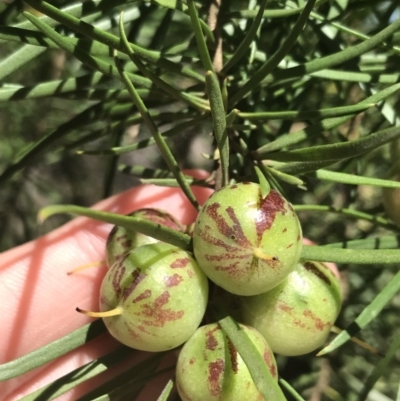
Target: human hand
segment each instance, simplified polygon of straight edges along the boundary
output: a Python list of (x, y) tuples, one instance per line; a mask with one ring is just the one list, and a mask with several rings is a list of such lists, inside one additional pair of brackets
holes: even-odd
[[(98, 310), (99, 288), (107, 267), (92, 268), (68, 277), (67, 272), (79, 266), (104, 259), (105, 241), (112, 225), (96, 221), (83, 217), (78, 217), (65, 225), (38, 239), (0, 254), (0, 313), (2, 317), (2, 340), (0, 344), (0, 364), (13, 360), (62, 337), (94, 320), (75, 311), (77, 306), (90, 310)], [(4, 401), (15, 401), (61, 376), (117, 348), (118, 342), (106, 333), (56, 360), (16, 378), (0, 383), (0, 392)], [(157, 187), (152, 185), (143, 185), (107, 199), (97, 204), (93, 208), (124, 214), (143, 207), (152, 207), (166, 210), (184, 224), (192, 223), (196, 219), (197, 212), (178, 188)], [(99, 375), (56, 399), (64, 401), (74, 400), (106, 380), (110, 375), (118, 373), (131, 364), (145, 359), (150, 353), (136, 351), (128, 361), (119, 365), (119, 369), (113, 369)], [(142, 392), (140, 399), (152, 401), (157, 398), (169, 377), (164, 375), (159, 378), (157, 382)], [(211, 193), (210, 189), (193, 187), (193, 191), (200, 204), (204, 203)], [(197, 178), (206, 178), (206, 173), (197, 171), (193, 175)], [(173, 357), (163, 362), (170, 365), (174, 362)]]

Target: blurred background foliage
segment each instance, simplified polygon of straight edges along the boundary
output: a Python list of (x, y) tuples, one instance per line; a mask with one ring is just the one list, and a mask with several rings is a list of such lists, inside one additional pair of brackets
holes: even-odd
[[(109, 152), (111, 148), (131, 146), (151, 136), (120, 80), (94, 71), (72, 55), (54, 45), (37, 46), (23, 43), (43, 40), (44, 34), (33, 35), (10, 30), (10, 26), (37, 31), (21, 14), (22, 10), (32, 10), (26, 4), (1, 2), (0, 7), (0, 180), (0, 224), (3, 229), (0, 245), (2, 251), (37, 237), (66, 221), (67, 217), (59, 215), (40, 227), (36, 220), (37, 210), (49, 204), (62, 203), (89, 206), (103, 198), (140, 183), (140, 177), (157, 178), (168, 175), (166, 164), (155, 146), (145, 147), (136, 152)], [(356, 45), (400, 19), (400, 6), (396, 0), (319, 0), (311, 13), (306, 26), (277, 68), (232, 105), (243, 113), (290, 111), (298, 112), (353, 105), (400, 81), (400, 30), (365, 53), (333, 66), (299, 74), (285, 75), (289, 68), (318, 60)], [(119, 13), (124, 10), (125, 31), (130, 42), (155, 51), (176, 65), (191, 67), (189, 73), (180, 73), (143, 57), (146, 68), (180, 91), (200, 99), (205, 99), (204, 70), (189, 16), (180, 11), (186, 1), (103, 1), (79, 3), (67, 1), (52, 2), (57, 8), (72, 7), (75, 16), (117, 36)], [(400, 350), (366, 399), (360, 396), (362, 387), (381, 357), (349, 342), (338, 350), (318, 359), (310, 355), (294, 358), (278, 357), (280, 375), (308, 400), (399, 400)], [(175, 134), (167, 141), (181, 168), (202, 168), (211, 172), (215, 168), (211, 118), (210, 114), (168, 96), (156, 85), (146, 85), (138, 88), (160, 131)], [(285, 42), (306, 2), (269, 0), (259, 28), (239, 61), (227, 71), (218, 70), (230, 94), (235, 94)], [(294, 205), (327, 205), (337, 209), (346, 208), (386, 218), (379, 186), (351, 185), (318, 179), (314, 169), (306, 174), (293, 174), (304, 180), (304, 185), (291, 185), (285, 180), (272, 181)], [(288, 119), (280, 117), (247, 118), (238, 116), (231, 128), (231, 177), (238, 180), (253, 179), (251, 152), (284, 136), (325, 120), (317, 117)], [(349, 115), (342, 123), (318, 130), (301, 141), (275, 150), (286, 150), (355, 140), (399, 123), (400, 98), (397, 90), (392, 96), (372, 107)], [(217, 71), (222, 43), (222, 62), (226, 63), (244, 39), (256, 16), (260, 1), (222, 1), (215, 30), (209, 18), (211, 1), (198, 2), (198, 14), (211, 26), (215, 39), (206, 41)], [(390, 222), (382, 224), (336, 213), (298, 211), (305, 236), (321, 245), (398, 233), (399, 229)], [(354, 320), (392, 278), (399, 266), (341, 265), (345, 300), (337, 325), (344, 328)], [(394, 160), (399, 157), (398, 143), (391, 142), (357, 158), (349, 158), (333, 163), (328, 169), (353, 175), (385, 179)], [(389, 343), (400, 335), (400, 295), (396, 295), (385, 309), (362, 331), (361, 338), (384, 354)], [(95, 38), (53, 21), (54, 30), (66, 38), (77, 38), (82, 47), (106, 63), (112, 63), (112, 52), (97, 54), (89, 48)], [(124, 70), (143, 76), (137, 66), (125, 57)], [(174, 4), (176, 9), (163, 6)], [(54, 82), (52, 89), (45, 85)]]

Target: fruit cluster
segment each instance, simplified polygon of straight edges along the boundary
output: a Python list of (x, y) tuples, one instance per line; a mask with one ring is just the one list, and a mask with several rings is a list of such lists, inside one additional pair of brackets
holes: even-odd
[[(150, 351), (165, 351), (185, 344), (179, 355), (176, 374), (178, 391), (183, 401), (210, 400), (262, 399), (245, 364), (230, 340), (217, 323), (206, 322), (200, 329), (209, 300), (209, 278), (214, 284), (210, 302), (222, 304), (240, 324), (243, 329), (263, 357), (273, 378), (277, 379), (277, 369), (273, 352), (289, 356), (311, 352), (323, 344), (339, 312), (341, 305), (341, 292), (337, 276), (325, 264), (300, 260), (303, 240), (300, 223), (291, 205), (274, 189), (263, 195), (260, 186), (254, 183), (240, 183), (227, 186), (214, 193), (202, 207), (195, 224), (193, 234), (193, 255), (172, 245), (159, 242), (148, 236), (120, 227), (114, 227), (108, 238), (106, 250), (109, 269), (103, 281), (100, 299), (100, 312), (91, 315), (102, 317), (110, 333), (121, 342), (136, 349)], [(183, 232), (185, 228), (168, 213), (152, 209), (142, 209), (132, 214)]]

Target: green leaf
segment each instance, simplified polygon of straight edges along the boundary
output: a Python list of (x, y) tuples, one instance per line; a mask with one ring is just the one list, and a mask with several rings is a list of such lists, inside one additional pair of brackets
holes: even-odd
[(77, 92), (79, 88), (89, 88), (95, 85), (104, 79), (105, 75), (99, 72), (95, 72), (83, 75), (79, 77), (40, 83), (34, 86), (18, 86), (11, 88), (0, 88), (0, 102), (12, 101), (16, 101), (24, 99), (30, 99), (54, 96), (60, 96), (60, 95), (72, 92)]
[(109, 368), (125, 359), (132, 354), (134, 350), (124, 346), (119, 348), (118, 349), (88, 363), (57, 379), (51, 383), (39, 389), (20, 399), (20, 401), (35, 401), (45, 397), (46, 401), (49, 401), (61, 395), (74, 388), (78, 385), (96, 376), (105, 371)]
[(374, 215), (358, 211), (353, 209), (347, 208), (339, 208), (331, 206), (310, 204), (308, 205), (293, 205), (293, 207), (296, 212), (307, 211), (319, 212), (332, 213), (342, 214), (352, 218), (365, 220), (375, 224), (381, 226), (391, 229), (398, 230), (398, 228), (392, 221), (379, 216)]
[(213, 129), (220, 155), (222, 174), (222, 186), (227, 185), (229, 178), (229, 143), (226, 126), (226, 118), (222, 96), (218, 80), (216, 76), (211, 70), (206, 73), (206, 86), (210, 104), (213, 123)]
[(248, 50), (251, 44), (255, 38), (259, 29), (263, 18), (263, 14), (268, 0), (262, 0), (262, 1), (256, 16), (250, 28), (247, 32), (245, 36), (242, 41), (236, 49), (232, 56), (228, 61), (223, 67), (221, 71), (221, 76), (226, 76), (229, 70), (239, 62), (241, 58), (243, 58)]
[(277, 169), (266, 166), (265, 167), (269, 173), (277, 178), (277, 179), (290, 185), (299, 186), (299, 187), (304, 185), (304, 182), (300, 179), (292, 175), (283, 172)]
[[(65, 25), (71, 29), (82, 34), (120, 51), (125, 52), (123, 46), (118, 37), (93, 26), (71, 15), (64, 13), (48, 3), (42, 0), (29, 0), (25, 2), (38, 10), (49, 16), (60, 23)], [(184, 75), (199, 82), (204, 82), (204, 77), (200, 74), (190, 68), (186, 67), (162, 57), (159, 52), (151, 51), (137, 45), (130, 43), (130, 46), (137, 55), (148, 61), (153, 63), (158, 66), (167, 70)]]
[[(318, 353), (319, 356), (329, 353), (341, 346), (373, 320), (400, 289), (400, 272), (397, 273), (374, 299), (348, 327), (344, 330), (327, 346)], [(380, 252), (385, 252), (383, 251), (374, 251), (364, 250), (362, 257), (365, 253)]]
[(62, 338), (48, 344), (28, 354), (7, 363), (0, 365), (0, 381), (4, 381), (16, 377), (45, 364), (73, 350), (106, 332), (106, 328), (101, 320), (98, 320), (84, 326), (68, 334)]
[(229, 316), (217, 321), (222, 329), (228, 336), (244, 361), (257, 388), (263, 396), (264, 400), (287, 401), (277, 383), (273, 378), (263, 358), (259, 352), (243, 330), (241, 330), (239, 325)]
[[(315, 162), (318, 161), (336, 161), (359, 156), (375, 149), (400, 137), (400, 127), (392, 127), (369, 135), (360, 139), (332, 144), (299, 149), (291, 151), (271, 153), (268, 154), (268, 158), (272, 160), (285, 161)], [(254, 152), (254, 156), (259, 158), (260, 154), (258, 152)]]
[(29, 45), (24, 45), (16, 51), (0, 61), (0, 80), (4, 80), (7, 76), (18, 70), (35, 58), (46, 51), (46, 48), (37, 47)]
[(315, 172), (315, 177), (319, 179), (340, 183), (355, 185), (368, 185), (381, 187), (392, 188), (400, 188), (400, 182), (396, 181), (380, 179), (369, 177), (357, 176), (357, 175), (335, 172), (321, 169)]
[(379, 46), (400, 29), (400, 19), (399, 18), (375, 35), (361, 43), (349, 47), (336, 53), (321, 58), (317, 58), (304, 64), (281, 71), (277, 71), (274, 75), (274, 80), (282, 79), (286, 79), (303, 76), (318, 71), (336, 66), (358, 57), (366, 53)]
[(172, 380), (169, 380), (167, 384), (164, 388), (162, 392), (158, 398), (157, 397), (157, 401), (167, 401), (168, 398), (170, 394), (173, 387), (173, 383)]
[(286, 39), (279, 48), (268, 61), (265, 62), (257, 71), (253, 73), (251, 77), (237, 92), (233, 94), (229, 101), (230, 108), (232, 107), (237, 103), (248, 95), (256, 86), (260, 84), (263, 79), (278, 66), (279, 62), (284, 58), (293, 46), (302, 32), (314, 5), (317, 0), (308, 0), (298, 19)]
[[(336, 127), (350, 119), (353, 115), (343, 117), (338, 117), (326, 119), (311, 125), (304, 129), (288, 134), (284, 134), (282, 135), (274, 141), (263, 146), (258, 149), (257, 152), (258, 157), (263, 158), (267, 158), (269, 153), (280, 149), (287, 146), (296, 144), (314, 135), (318, 134)], [(373, 95), (368, 97), (358, 104), (369, 104), (378, 103), (400, 90), (400, 82), (387, 88)]]
[(108, 400), (115, 400), (128, 393), (133, 399), (136, 398), (132, 395), (137, 391), (140, 390), (144, 385), (161, 374), (165, 373), (166, 369), (157, 371), (157, 368), (165, 355), (165, 352), (151, 353), (147, 358), (137, 364), (133, 362), (133, 366), (109, 380), (100, 384), (94, 389), (77, 399), (77, 401)]
[(314, 172), (324, 167), (330, 166), (336, 163), (338, 161), (327, 160), (329, 161), (323, 160), (325, 161), (319, 161), (299, 162), (283, 163), (280, 165), (276, 165), (275, 168), (278, 171), (288, 174), (297, 175)]
[[(171, 187), (180, 187), (180, 185), (176, 179), (172, 178), (141, 178), (140, 181), (143, 184), (151, 184), (160, 186)], [(214, 187), (205, 180), (197, 180), (192, 177), (188, 177), (186, 180), (186, 183), (191, 186), (198, 186), (212, 188)]]
[(270, 185), (268, 181), (262, 172), (259, 167), (255, 166), (254, 168), (258, 178), (261, 190), (262, 199), (264, 199), (267, 197), (271, 190)]
[(376, 365), (370, 375), (365, 382), (364, 386), (358, 397), (358, 401), (365, 401), (367, 398), (369, 393), (380, 378), (386, 373), (389, 366), (392, 362), (396, 355), (396, 353), (400, 347), (400, 333), (396, 333), (398, 334), (393, 336), (392, 341), (389, 347), (385, 352), (385, 357), (380, 360)]
[(214, 68), (208, 50), (204, 37), (196, 7), (194, 0), (187, 0), (187, 4), (192, 26), (195, 36), (200, 58), (201, 61), (205, 70), (214, 72)]
[(325, 247), (343, 248), (362, 249), (396, 249), (400, 247), (400, 235), (388, 235), (386, 236), (373, 237), (364, 239), (354, 240), (323, 245)]
[(38, 215), (38, 220), (43, 221), (54, 214), (67, 213), (89, 217), (98, 220), (134, 230), (153, 237), (161, 241), (172, 244), (188, 251), (192, 251), (191, 239), (188, 235), (169, 228), (138, 217), (126, 216), (72, 205), (53, 205), (41, 209)]
[(303, 397), (302, 398), (293, 387), (285, 380), (281, 378), (279, 380), (280, 385), (297, 401), (305, 401)]
[(308, 260), (325, 262), (344, 263), (350, 263), (360, 265), (369, 265), (396, 264), (400, 264), (400, 249), (392, 250), (394, 249), (381, 249), (375, 250), (366, 249), (361, 253), (356, 249), (346, 249), (332, 248), (320, 246), (303, 246), (303, 250), (301, 255), (301, 259)]
[(60, 140), (74, 130), (81, 128), (86, 125), (98, 120), (101, 117), (105, 117), (111, 114), (112, 108), (116, 104), (113, 102), (109, 103), (103, 102), (87, 108), (71, 119), (64, 123), (59, 125), (54, 131), (46, 135), (38, 141), (28, 146), (20, 152), (16, 159), (4, 170), (0, 176), (0, 184), (4, 183), (19, 171), (26, 167), (32, 160), (58, 144)]
[(293, 120), (316, 119), (335, 117), (357, 113), (358, 113), (376, 105), (374, 104), (357, 103), (359, 104), (354, 105), (339, 107), (316, 110), (302, 111), (282, 111), (260, 112), (250, 113), (252, 112), (239, 112), (238, 115), (241, 118), (246, 119), (251, 121), (256, 120), (261, 120), (259, 121), (275, 119)]
[[(117, 78), (119, 78), (118, 70), (112, 65), (96, 57), (94, 57), (88, 53), (64, 38), (63, 36), (59, 34), (50, 27), (42, 22), (40, 19), (27, 12), (23, 12), (23, 15), (39, 29), (58, 45), (62, 49), (74, 56), (84, 64), (107, 75)], [(132, 73), (127, 73), (130, 79), (136, 84), (148, 89), (152, 87), (152, 82), (148, 79)]]
[[(185, 180), (184, 175), (180, 169), (176, 160), (157, 127), (144, 103), (138, 94), (134, 85), (131, 81), (127, 73), (123, 69), (117, 58), (115, 60), (122, 81), (125, 85), (132, 98), (132, 100), (142, 116), (143, 120), (148, 127), (167, 165), (173, 174), (176, 180), (178, 181), (183, 192), (197, 211), (199, 209), (199, 205), (190, 187)], [(129, 46), (124, 30), (123, 26), (122, 15), (119, 24), (121, 39), (125, 46)]]

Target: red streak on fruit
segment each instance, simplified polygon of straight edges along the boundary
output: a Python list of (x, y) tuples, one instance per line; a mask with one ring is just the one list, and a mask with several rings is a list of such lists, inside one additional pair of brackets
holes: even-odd
[(223, 216), (218, 213), (218, 209), (220, 208), (220, 204), (216, 202), (216, 203), (211, 204), (206, 208), (206, 212), (209, 217), (215, 221), (216, 227), (219, 233), (226, 237), (231, 241), (241, 247), (252, 247), (251, 242), (248, 240), (243, 231), (239, 220), (236, 215), (235, 211), (230, 206), (225, 209), (226, 212), (233, 223), (232, 227), (229, 226), (227, 220)]
[(278, 309), (284, 312), (290, 312), (288, 313), (292, 312), (293, 308), (294, 307), (290, 307), (284, 303), (280, 303), (277, 305), (277, 309)]
[(142, 273), (141, 274), (139, 269), (135, 269), (132, 273), (133, 280), (129, 287), (125, 288), (123, 293), (122, 295), (122, 299), (125, 300), (128, 298), (138, 285), (146, 276), (146, 274)]
[(329, 327), (331, 325), (330, 322), (325, 323), (312, 312), (312, 311), (308, 309), (303, 312), (303, 315), (310, 318), (314, 321), (316, 329), (322, 331), (326, 325), (327, 326)]
[(132, 240), (128, 240), (128, 239), (124, 241), (120, 244), (125, 248), (130, 248), (132, 245)]
[(310, 272), (315, 275), (327, 284), (330, 285), (331, 285), (331, 283), (330, 279), (311, 262), (306, 262), (305, 264), (304, 262), (304, 267)]
[(211, 227), (207, 226), (206, 226), (204, 231), (200, 229), (199, 230), (198, 232), (200, 237), (204, 240), (204, 242), (208, 243), (216, 247), (222, 247), (225, 252), (230, 253), (241, 252), (242, 248), (238, 247), (228, 244), (220, 239), (217, 238), (210, 234), (212, 231)]
[(110, 232), (107, 238), (106, 245), (107, 245), (112, 241), (114, 234), (115, 236), (115, 232), (116, 232), (118, 227), (116, 226), (114, 226)]
[(186, 267), (189, 262), (190, 262), (189, 258), (178, 258), (172, 263), (171, 263), (170, 267), (173, 268), (182, 268)]
[(228, 339), (228, 347), (230, 355), (232, 368), (234, 374), (237, 374), (238, 370), (238, 355), (237, 351), (232, 342)]
[(169, 276), (165, 278), (165, 283), (167, 287), (171, 287), (179, 285), (183, 280), (183, 277), (177, 274), (172, 275), (174, 276)]
[(142, 311), (140, 315), (153, 319), (144, 321), (144, 323), (150, 326), (159, 327), (163, 327), (166, 322), (177, 320), (181, 318), (184, 314), (183, 310), (176, 311), (169, 309), (162, 309), (169, 301), (170, 295), (168, 291), (166, 291), (156, 298), (153, 304), (147, 304), (141, 305)]
[(256, 244), (260, 244), (263, 235), (265, 231), (270, 229), (275, 219), (277, 213), (279, 212), (286, 215), (285, 200), (277, 191), (271, 190), (267, 197), (263, 199), (262, 196), (261, 191), (259, 191), (258, 210), (259, 208), (255, 222), (258, 242)]
[(307, 326), (303, 321), (299, 319), (295, 319), (294, 322), (295, 325), (303, 329), (306, 329), (307, 327)]
[(240, 254), (227, 254), (215, 255), (205, 254), (204, 256), (207, 261), (211, 261), (236, 260), (238, 259), (241, 260), (249, 258), (250, 256), (252, 256), (247, 253), (244, 253)]
[(217, 327), (213, 329), (206, 332), (206, 349), (213, 351), (218, 346), (218, 342), (214, 335), (214, 332), (219, 330), (219, 327)]
[(125, 327), (126, 325), (127, 330), (130, 335), (132, 339), (137, 340), (141, 339), (141, 335), (133, 328), (125, 322), (124, 321)]
[(274, 363), (272, 358), (271, 353), (269, 350), (265, 350), (263, 357), (268, 367), (271, 374), (274, 378), (277, 377), (276, 367)]
[(112, 286), (117, 297), (119, 298), (121, 295), (121, 290), (122, 292), (121, 285), (121, 281), (126, 269), (122, 265), (122, 267), (114, 269), (113, 271), (112, 278)]
[(146, 290), (133, 300), (132, 299), (132, 303), (136, 303), (144, 299), (151, 297), (152, 293), (153, 292), (149, 289)]
[(211, 396), (216, 397), (218, 397), (221, 393), (220, 377), (223, 372), (224, 368), (224, 361), (220, 358), (219, 358), (214, 362), (210, 362), (208, 370), (209, 374), (208, 376), (209, 388)]

